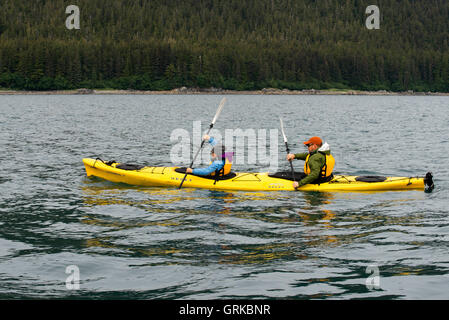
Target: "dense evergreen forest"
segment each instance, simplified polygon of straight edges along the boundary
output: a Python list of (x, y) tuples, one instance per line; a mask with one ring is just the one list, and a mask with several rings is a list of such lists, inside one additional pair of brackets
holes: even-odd
[[(211, 87), (239, 90), (260, 89), (266, 87), (297, 89), (351, 88), (360, 90), (425, 91), (449, 92), (449, 0), (443, 0), (162, 0), (0, 0), (0, 87), (29, 90), (55, 90), (81, 88), (102, 88), (148, 90), (166, 90), (178, 87)], [(364, 25), (368, 15), (364, 12), (369, 5), (377, 5), (380, 10), (380, 30), (370, 30)], [(69, 4), (80, 7), (80, 30), (66, 28), (66, 8)]]

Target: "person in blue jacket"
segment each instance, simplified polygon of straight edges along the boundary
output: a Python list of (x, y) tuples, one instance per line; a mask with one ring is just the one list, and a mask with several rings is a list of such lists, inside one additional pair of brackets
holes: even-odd
[(194, 168), (196, 169), (188, 168), (186, 169), (186, 173), (190, 173), (196, 175), (202, 176), (215, 175), (217, 172), (221, 175), (225, 175), (229, 173), (232, 165), (226, 156), (224, 146), (217, 145), (217, 143), (214, 138), (207, 135), (203, 136), (203, 140), (208, 141), (212, 145), (213, 149), (211, 150), (211, 154), (212, 162), (208, 167), (204, 168)]

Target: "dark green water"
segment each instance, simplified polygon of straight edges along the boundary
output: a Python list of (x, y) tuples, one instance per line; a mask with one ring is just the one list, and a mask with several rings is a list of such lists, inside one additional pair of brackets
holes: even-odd
[[(137, 188), (86, 177), (81, 158), (98, 156), (104, 159), (156, 165), (170, 165), (170, 135), (177, 127), (192, 132), (193, 121), (201, 120), (204, 131), (210, 122), (222, 96), (0, 96), (0, 298), (191, 299), (265, 298), (324, 299), (378, 298), (389, 299), (448, 299), (449, 265), (448, 153), (449, 97), (291, 96), (230, 96), (216, 126), (220, 131), (227, 128), (278, 129), (278, 115), (283, 117), (292, 151), (304, 151), (301, 142), (313, 135), (320, 135), (329, 143), (337, 162), (336, 172), (352, 174), (376, 174), (400, 176), (421, 176), (432, 170), (437, 188), (430, 194), (420, 191), (365, 193), (256, 192), (224, 192), (190, 189)], [(69, 290), (66, 285), (66, 268), (73, 265), (79, 269), (79, 290)], [(371, 289), (366, 284), (367, 278), (374, 275), (366, 269), (372, 264), (378, 267), (379, 285)], [(279, 169), (288, 169), (281, 138), (279, 134)], [(257, 171), (264, 166), (239, 164), (234, 169)], [(294, 166), (300, 171), (303, 162), (297, 161)]]

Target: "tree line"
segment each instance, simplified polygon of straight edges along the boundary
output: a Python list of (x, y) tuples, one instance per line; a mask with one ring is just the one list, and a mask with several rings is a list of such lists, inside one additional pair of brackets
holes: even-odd
[[(380, 30), (368, 30), (365, 25), (365, 9), (373, 1), (355, 0), (320, 0), (249, 0), (245, 1), (193, 0), (112, 0), (106, 1), (88, 0), (1, 0), (0, 5), (0, 87), (29, 90), (56, 90), (80, 88), (100, 88), (150, 90), (167, 90), (179, 87), (213, 87), (236, 90), (249, 90), (267, 87), (295, 89), (319, 89), (402, 90), (449, 92), (449, 4), (448, 0), (405, 1), (383, 0), (376, 1), (381, 13)], [(68, 30), (65, 26), (66, 15), (65, 8), (72, 3), (80, 7), (80, 30)]]

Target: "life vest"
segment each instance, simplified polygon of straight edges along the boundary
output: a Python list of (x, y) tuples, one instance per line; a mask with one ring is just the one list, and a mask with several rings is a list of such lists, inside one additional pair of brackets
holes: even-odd
[[(215, 176), (215, 175), (219, 176), (223, 176), (228, 174), (231, 172), (232, 162), (229, 161), (228, 158), (225, 158), (225, 163), (223, 167), (221, 169), (211, 173), (211, 176)], [(212, 163), (213, 162), (209, 163), (212, 164)]]
[[(318, 180), (323, 180), (332, 176), (332, 172), (335, 165), (335, 161), (334, 157), (330, 154), (329, 155), (322, 152), (319, 152), (325, 156), (325, 163), (322, 168), (321, 167), (320, 174)], [(309, 175), (311, 171), (309, 166), (309, 162), (310, 154), (308, 154), (305, 160), (304, 167), (304, 173), (308, 175)]]

